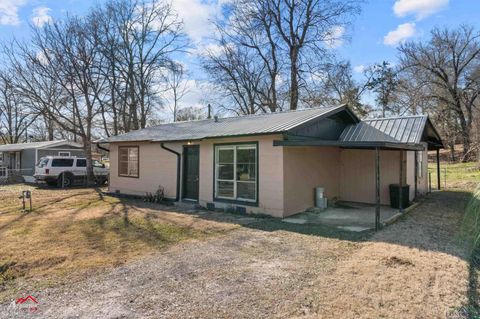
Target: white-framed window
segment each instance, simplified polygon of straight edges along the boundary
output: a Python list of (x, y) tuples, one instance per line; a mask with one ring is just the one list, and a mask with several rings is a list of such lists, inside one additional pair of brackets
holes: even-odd
[(258, 149), (257, 144), (237, 144), (233, 145), (215, 145), (215, 198), (222, 199), (246, 202), (257, 202), (258, 179), (257, 175), (258, 163)]
[(118, 158), (119, 162), (118, 171), (118, 175), (124, 177), (132, 177), (139, 178), (139, 146), (120, 146), (119, 149), (119, 153)]
[(417, 176), (418, 178), (422, 178), (423, 176), (423, 151), (417, 151)]
[(57, 154), (59, 154), (59, 156), (63, 156), (67, 157), (71, 156), (71, 153), (69, 152), (61, 151)]

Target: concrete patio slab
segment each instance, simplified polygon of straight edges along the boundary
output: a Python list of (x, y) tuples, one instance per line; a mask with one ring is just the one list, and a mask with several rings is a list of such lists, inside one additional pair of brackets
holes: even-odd
[[(301, 213), (289, 218), (283, 219), (283, 222), (302, 224), (318, 224), (332, 226), (344, 230), (359, 232), (375, 228), (375, 206), (369, 204), (340, 202), (334, 206), (322, 211), (314, 210)], [(399, 213), (397, 209), (392, 208), (388, 206), (382, 206), (380, 212), (380, 222), (382, 223)]]
[(305, 218), (287, 218), (282, 220), (284, 222), (296, 224), (303, 224), (307, 223), (307, 219)]

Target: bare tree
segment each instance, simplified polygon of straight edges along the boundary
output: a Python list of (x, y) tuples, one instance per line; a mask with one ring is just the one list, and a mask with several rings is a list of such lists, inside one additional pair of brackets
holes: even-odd
[(103, 58), (102, 63), (98, 63), (98, 68), (108, 83), (108, 90), (106, 99), (100, 99), (103, 103), (102, 107), (111, 118), (103, 117), (102, 121), (108, 136), (111, 131), (115, 134), (145, 127), (150, 119), (154, 114), (155, 109), (161, 105), (160, 82), (165, 79), (164, 73), (171, 64), (171, 55), (182, 51), (189, 45), (183, 32), (183, 24), (169, 3), (161, 0), (145, 1), (123, 0), (112, 0), (102, 7), (96, 9), (92, 14), (99, 23), (99, 28), (96, 35)]
[(259, 67), (262, 71), (261, 85), (256, 86), (257, 91), (256, 94), (260, 100), (258, 103), (262, 105), (262, 110), (266, 110), (274, 112), (282, 107), (279, 79), (281, 70), (284, 63), (276, 33), (274, 21), (269, 5), (268, 1), (237, 0), (233, 2), (230, 12), (230, 17), (228, 26), (218, 22), (217, 27), (219, 32), (223, 37), (225, 42), (246, 48), (245, 52), (259, 62)]
[(191, 106), (189, 107), (185, 107), (181, 109), (178, 110), (177, 119), (179, 121), (186, 121), (201, 120), (206, 118), (206, 116), (205, 112), (202, 108)]
[(306, 103), (313, 105), (320, 105), (329, 106), (339, 104), (347, 104), (360, 116), (366, 116), (370, 111), (370, 107), (361, 102), (362, 96), (367, 90), (370, 79), (366, 77), (362, 82), (354, 80), (350, 62), (346, 61), (342, 61), (338, 62), (334, 61), (325, 65), (321, 73), (311, 75), (313, 83), (318, 85), (312, 85), (312, 89), (309, 88)]
[(276, 27), (276, 31), (287, 52), (289, 61), (290, 99), (290, 109), (295, 110), (298, 106), (300, 86), (300, 81), (302, 77), (302, 71), (309, 63), (311, 68), (316, 69), (315, 65), (322, 62), (327, 54), (326, 47), (343, 36), (343, 33), (337, 31), (344, 29), (352, 16), (359, 13), (359, 1), (327, 0), (328, 1), (308, 0), (267, 0), (270, 13), (274, 21)]
[(177, 116), (179, 104), (180, 100), (184, 98), (189, 92), (189, 88), (187, 84), (186, 77), (186, 73), (183, 65), (177, 62), (172, 61), (168, 65), (164, 74), (164, 80), (167, 92), (166, 92), (169, 97), (170, 98), (166, 97), (169, 103), (168, 107), (169, 107), (173, 115), (173, 122), (177, 121)]
[(11, 74), (2, 71), (0, 74), (0, 139), (3, 144), (20, 143), (18, 142), (26, 141), (27, 130), (37, 117), (28, 106), (16, 90)]
[(41, 54), (35, 55), (28, 44), (17, 42), (3, 46), (4, 59), (8, 62), (8, 72), (12, 75), (11, 79), (18, 95), (26, 102), (31, 110), (38, 116), (32, 125), (36, 130), (33, 135), (40, 140), (46, 139), (50, 141), (54, 139), (56, 128), (55, 122), (48, 109), (53, 108), (60, 108), (68, 102), (61, 86), (56, 80), (48, 76), (41, 70), (44, 68), (37, 65), (47, 62)]
[(263, 73), (265, 69), (263, 64), (257, 62), (252, 54), (247, 48), (229, 43), (224, 40), (220, 42), (220, 52), (209, 50), (203, 66), (210, 76), (215, 85), (227, 98), (227, 105), (222, 105), (219, 107), (237, 114), (254, 114), (259, 111), (266, 112), (265, 108), (259, 96), (260, 87), (262, 83)]
[(431, 38), (427, 43), (417, 42), (407, 42), (399, 47), (401, 61), (403, 68), (415, 69), (419, 73), (423, 73), (423, 78), (430, 87), (431, 97), (451, 109), (455, 114), (461, 130), (464, 160), (468, 160), (473, 154), (471, 149), (472, 143), (471, 139), (474, 110), (477, 104), (480, 91), (478, 70), (480, 65), (480, 34), (469, 26), (462, 26), (454, 30), (434, 28), (431, 32)]
[[(217, 22), (217, 45), (222, 49), (207, 54), (209, 61), (205, 64), (207, 71), (211, 76), (222, 70), (229, 81), (216, 77), (212, 79), (226, 95), (235, 93), (233, 112), (244, 114), (255, 112), (272, 112), (283, 109), (283, 105), (288, 99), (289, 109), (296, 110), (299, 102), (308, 100), (308, 92), (313, 90), (311, 78), (324, 64), (332, 48), (332, 44), (344, 38), (344, 31), (353, 16), (359, 12), (359, 1), (330, 0), (326, 1), (308, 0), (235, 0), (228, 9), (228, 19)], [(248, 66), (242, 69), (237, 62), (248, 61)]]
[(103, 58), (97, 49), (99, 45), (91, 29), (95, 27), (96, 20), (89, 18), (70, 17), (62, 21), (57, 21), (50, 24), (41, 29), (34, 29), (32, 41), (36, 51), (41, 53), (42, 58), (38, 58), (38, 53), (31, 52), (28, 59), (34, 63), (43, 74), (60, 85), (67, 98), (68, 104), (64, 106), (52, 105), (45, 110), (60, 128), (80, 137), (83, 145), (87, 160), (87, 180), (91, 184), (94, 180), (92, 161), (92, 134), (95, 117), (101, 112), (100, 103), (102, 96), (98, 93), (104, 90), (106, 82), (96, 67), (97, 61)]

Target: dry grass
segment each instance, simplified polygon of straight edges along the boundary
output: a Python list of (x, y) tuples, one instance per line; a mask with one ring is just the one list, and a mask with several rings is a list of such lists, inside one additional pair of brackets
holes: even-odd
[[(5, 187), (0, 193), (0, 271), (4, 277), (0, 298), (17, 296), (19, 291), (31, 293), (33, 287), (43, 292), (42, 306), (51, 311), (50, 318), (82, 314), (87, 317), (91, 314), (122, 317), (142, 316), (156, 318), (160, 312), (167, 317), (246, 317), (377, 318), (448, 318), (449, 314), (467, 309), (478, 300), (477, 269), (471, 267), (468, 248), (458, 234), (466, 204), (471, 194), (466, 191), (433, 192), (424, 202), (398, 222), (372, 235), (354, 238), (315, 226), (289, 224), (269, 218), (259, 219), (234, 232), (225, 234), (226, 230), (239, 228), (238, 221), (226, 213), (214, 217), (162, 211), (157, 206), (105, 196), (95, 190), (86, 189), (64, 190), (33, 190), (35, 212), (25, 214), (20, 212), (17, 196), (22, 187)], [(66, 280), (83, 279), (64, 286), (48, 289), (38, 289), (42, 285), (55, 285)], [(68, 304), (61, 296), (75, 296), (81, 303)], [(85, 275), (110, 266), (111, 270), (89, 276)], [(223, 233), (212, 240), (186, 240), (204, 238)]]
[(459, 235), (460, 226), (465, 205), (470, 193), (458, 192), (433, 193), (430, 198), (399, 222), (377, 233), (351, 254), (350, 258), (338, 265), (332, 275), (319, 278), (313, 284), (314, 288), (308, 295), (312, 305), (306, 317), (322, 318), (445, 318), (454, 313), (461, 312), (469, 306), (470, 285), (477, 286), (469, 280), (471, 274), (468, 251)]
[[(111, 266), (116, 266), (183, 240), (190, 239), (198, 239), (233, 228), (233, 225), (209, 221), (197, 220), (192, 216), (160, 210), (158, 206), (123, 200), (113, 197), (103, 195), (99, 189), (72, 189), (68, 190), (48, 189), (38, 189), (22, 185), (2, 186), (0, 190), (0, 295), (0, 300), (20, 287), (19, 282), (27, 282), (29, 287), (36, 287), (57, 284), (61, 281), (79, 279), (88, 272)], [(21, 201), (17, 198), (23, 189), (32, 189), (34, 211), (25, 213), (21, 211)]]

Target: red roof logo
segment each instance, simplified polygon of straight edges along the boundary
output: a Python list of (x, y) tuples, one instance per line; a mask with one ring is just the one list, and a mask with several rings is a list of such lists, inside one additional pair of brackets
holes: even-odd
[(22, 304), (29, 300), (33, 302), (38, 304), (38, 301), (32, 296), (30, 295), (25, 298), (20, 298), (16, 300), (16, 304)]

